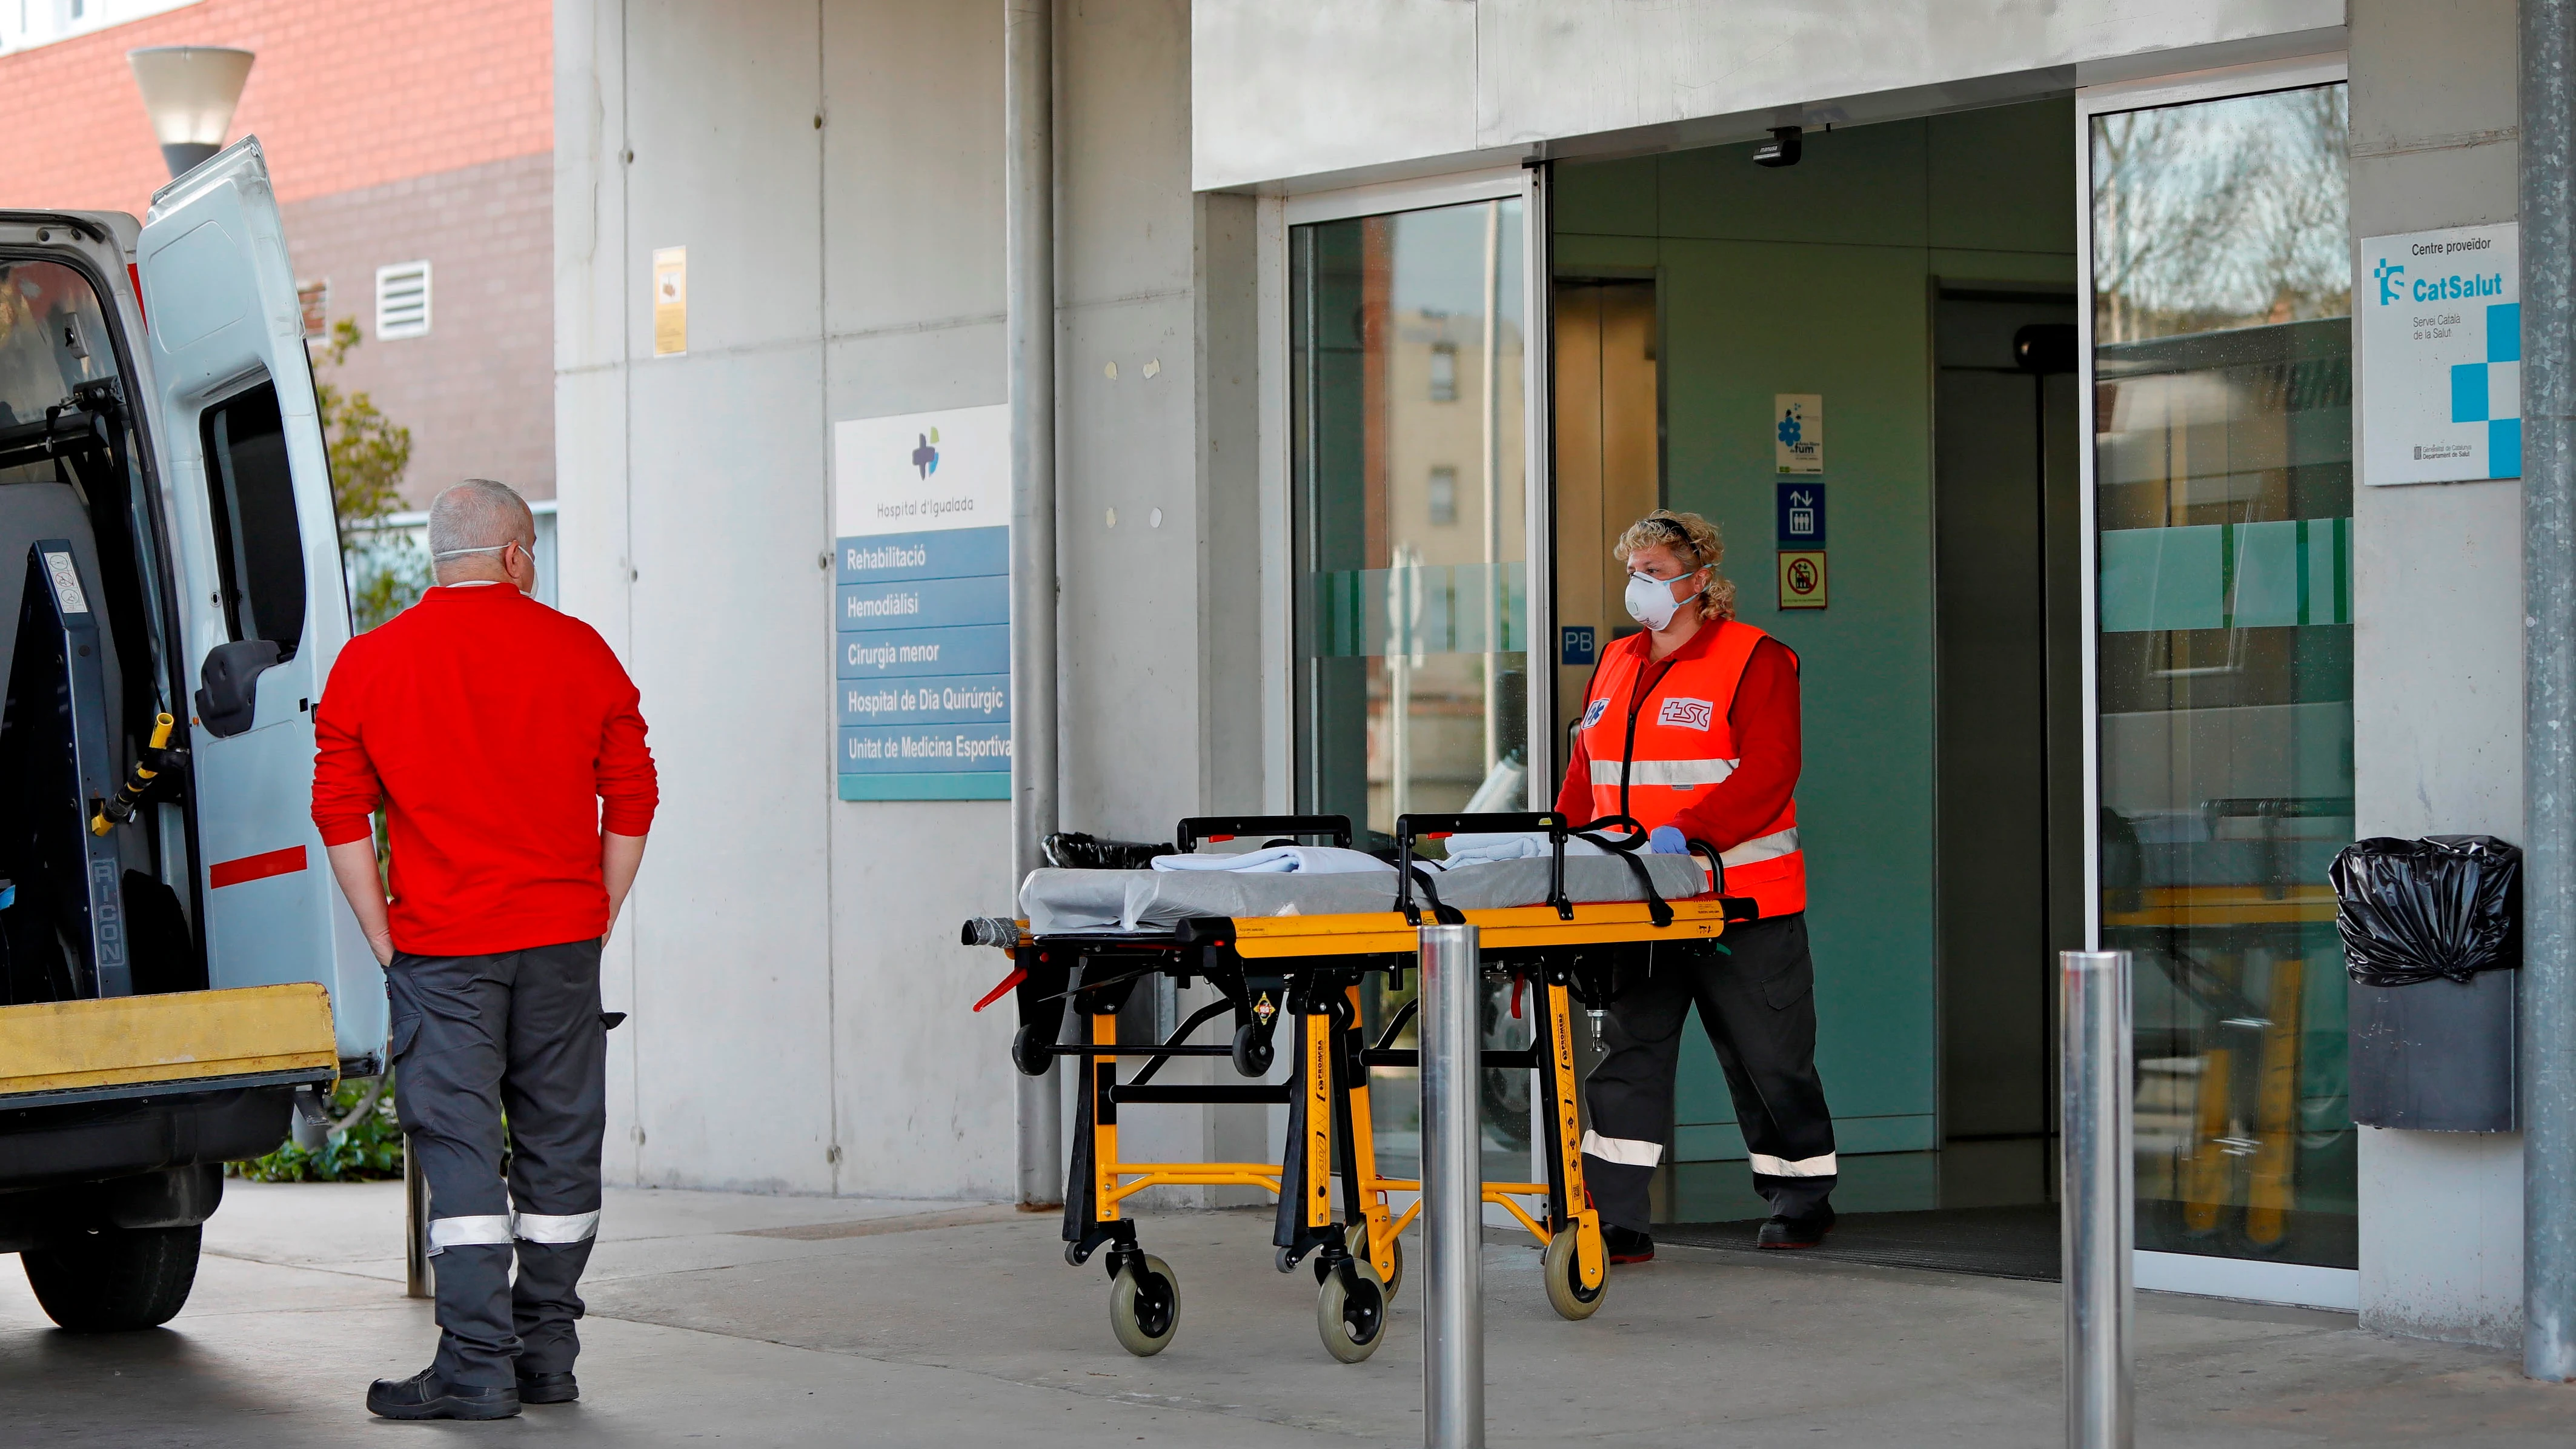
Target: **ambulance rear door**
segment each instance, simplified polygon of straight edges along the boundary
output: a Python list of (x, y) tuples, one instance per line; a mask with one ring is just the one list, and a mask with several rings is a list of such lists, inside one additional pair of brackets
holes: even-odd
[(307, 359), (302, 316), (273, 190), (257, 138), (245, 138), (156, 193), (136, 251), (177, 579), (182, 638), (194, 685), (189, 715), (209, 983), (217, 988), (315, 980), (330, 988), (342, 1060), (377, 1058), (385, 1036), (385, 999), (380, 970), (335, 886), (309, 811), (315, 740), (312, 714), (350, 629), (325, 442)]

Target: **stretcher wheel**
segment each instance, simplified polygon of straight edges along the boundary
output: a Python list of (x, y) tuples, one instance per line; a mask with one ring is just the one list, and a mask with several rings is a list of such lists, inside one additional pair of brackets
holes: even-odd
[(1238, 1028), (1232, 1040), (1231, 1054), (1234, 1067), (1241, 1076), (1260, 1077), (1267, 1073), (1274, 1061), (1274, 1044), (1270, 1032), (1253, 1023), (1246, 1023)]
[(1150, 1255), (1136, 1255), (1122, 1268), (1112, 1283), (1111, 1315), (1113, 1331), (1122, 1347), (1139, 1357), (1152, 1357), (1168, 1345), (1176, 1330), (1180, 1303), (1176, 1276), (1165, 1261)]
[(1606, 1295), (1609, 1280), (1606, 1271), (1599, 1286), (1587, 1290), (1581, 1284), (1578, 1230), (1570, 1223), (1551, 1237), (1543, 1256), (1541, 1272), (1550, 1306), (1563, 1318), (1578, 1321), (1588, 1318), (1597, 1310)]
[[(1404, 1252), (1400, 1236), (1389, 1243), (1393, 1275), (1383, 1281), (1384, 1295), (1390, 1302), (1399, 1293), (1405, 1274)], [(1369, 1250), (1368, 1224), (1363, 1220), (1351, 1225), (1346, 1238), (1347, 1251), (1356, 1259), (1373, 1263)]]
[(1366, 1259), (1351, 1259), (1326, 1277), (1319, 1291), (1318, 1330), (1325, 1347), (1339, 1362), (1357, 1363), (1371, 1356), (1384, 1340), (1387, 1320), (1387, 1299), (1384, 1285)]
[(1015, 1031), (1010, 1054), (1014, 1065), (1022, 1074), (1032, 1077), (1044, 1076), (1054, 1061), (1053, 1053), (1047, 1049), (1048, 1044), (1035, 1038), (1031, 1025), (1023, 1024)]

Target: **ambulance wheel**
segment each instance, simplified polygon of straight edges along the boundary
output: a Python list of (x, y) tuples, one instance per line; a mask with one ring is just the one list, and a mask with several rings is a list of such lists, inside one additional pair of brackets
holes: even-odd
[(1345, 1363), (1361, 1362), (1371, 1356), (1384, 1340), (1387, 1321), (1387, 1295), (1383, 1284), (1365, 1259), (1351, 1259), (1325, 1279), (1319, 1291), (1318, 1330), (1325, 1347), (1338, 1360)]
[(1053, 1064), (1054, 1056), (1046, 1043), (1035, 1038), (1031, 1025), (1024, 1024), (1017, 1029), (1012, 1042), (1011, 1055), (1014, 1065), (1022, 1074), (1032, 1077), (1043, 1076)]
[(1232, 1040), (1231, 1054), (1234, 1067), (1240, 1075), (1248, 1077), (1264, 1076), (1274, 1062), (1274, 1045), (1270, 1033), (1254, 1023), (1247, 1023), (1237, 1029)]
[(1113, 1330), (1121, 1346), (1132, 1354), (1147, 1358), (1163, 1350), (1175, 1334), (1180, 1303), (1176, 1276), (1165, 1261), (1150, 1255), (1138, 1255), (1120, 1270), (1112, 1285), (1111, 1317)]
[[(1401, 1238), (1391, 1239), (1389, 1246), (1393, 1271), (1392, 1276), (1384, 1280), (1384, 1295), (1390, 1302), (1399, 1292), (1405, 1276), (1405, 1260)], [(1353, 1258), (1363, 1261), (1370, 1261), (1368, 1224), (1364, 1221), (1351, 1225), (1346, 1240), (1347, 1250)]]
[(1606, 1270), (1599, 1286), (1587, 1289), (1581, 1285), (1578, 1229), (1569, 1225), (1551, 1237), (1543, 1255), (1542, 1270), (1547, 1297), (1552, 1308), (1564, 1319), (1579, 1321), (1592, 1316), (1606, 1295), (1608, 1284)]
[(158, 1327), (177, 1315), (189, 1297), (199, 1262), (201, 1228), (190, 1227), (153, 1229), (109, 1229), (80, 1234), (44, 1249), (24, 1251), (21, 1263), (38, 1302), (60, 1327), (75, 1332), (124, 1332)]

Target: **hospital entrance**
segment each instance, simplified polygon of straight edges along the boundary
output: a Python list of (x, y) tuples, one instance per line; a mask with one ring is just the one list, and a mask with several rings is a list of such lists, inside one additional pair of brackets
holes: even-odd
[[(1297, 808), (1343, 813), (1383, 836), (1406, 811), (1548, 809), (1599, 651), (1632, 631), (1611, 544), (1654, 506), (1701, 512), (1723, 529), (1738, 614), (1799, 654), (1805, 754), (1797, 807), (1809, 874), (1821, 1070), (1836, 1118), (1844, 1247), (1877, 1261), (2031, 1277), (2056, 1276), (2054, 952), (2100, 941), (2137, 952), (2139, 1247), (2150, 1252), (2352, 1266), (2353, 1131), (2342, 1104), (2342, 997), (2323, 864), (2350, 834), (2349, 295), (2303, 281), (2301, 250), (2342, 245), (2341, 173), (2297, 177), (2317, 203), (2299, 217), (2230, 217), (2231, 169), (2316, 167), (2343, 145), (2339, 85), (2084, 118), (2064, 99), (1803, 132), (1783, 166), (1757, 143), (1551, 164), (1544, 181), (1351, 215), (1291, 207), (1289, 249)], [(1693, 1024), (1654, 1200), (1663, 1239), (1747, 1247), (1762, 1215), (1717, 1059)], [(1486, 1100), (1488, 1172), (1516, 1176), (1528, 1163), (1526, 1074), (1490, 1073)], [(2078, 136), (2092, 159), (2095, 508), (2087, 514)], [(1378, 1081), (1389, 1149), (1408, 1152), (1414, 1083)], [(2098, 688), (2086, 692), (2087, 527), (2099, 577)], [(1522, 1046), (1529, 1028), (1500, 987), (1486, 1012), (1490, 1045)], [(2170, 259), (2197, 245), (2236, 276), (2194, 292)], [(2097, 831), (2101, 895), (2089, 921), (2086, 874)]]

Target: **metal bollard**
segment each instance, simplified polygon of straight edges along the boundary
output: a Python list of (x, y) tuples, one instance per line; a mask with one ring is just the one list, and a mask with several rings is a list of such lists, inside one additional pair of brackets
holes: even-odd
[(428, 1184), (409, 1141), (406, 1137), (404, 1153), (406, 1297), (419, 1299), (434, 1298), (434, 1265), (428, 1257), (427, 1228), (429, 1216)]
[(2134, 1190), (2132, 1037), (2129, 952), (2061, 952), (2062, 1160), (2062, 1265), (2064, 1286), (2066, 1443), (2073, 1449), (2130, 1449), (2133, 1444), (2133, 1377), (2130, 1345), (2133, 1315)]
[(1482, 1050), (1478, 928), (1472, 925), (1425, 925), (1419, 928), (1420, 1057), (1422, 1186), (1427, 1288), (1423, 1302), (1425, 1449), (1481, 1449), (1484, 1444), (1484, 1372), (1481, 1306), (1482, 1175), (1478, 1085)]

